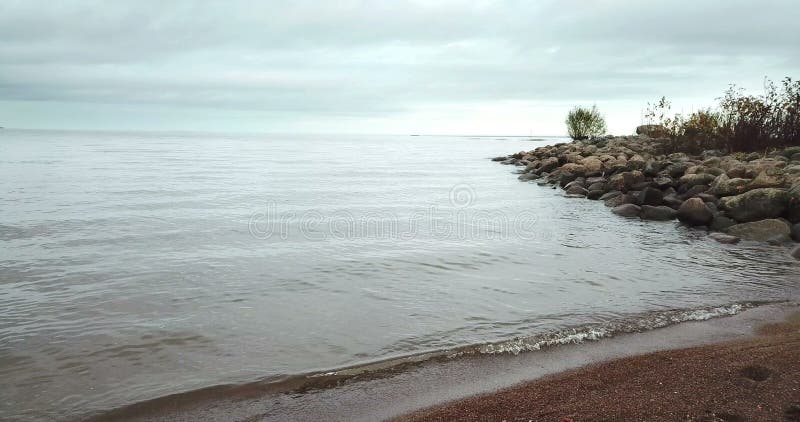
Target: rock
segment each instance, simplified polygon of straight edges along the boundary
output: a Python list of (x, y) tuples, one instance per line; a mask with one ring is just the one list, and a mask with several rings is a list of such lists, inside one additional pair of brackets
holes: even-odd
[(790, 159), (794, 160), (793, 157), (798, 154), (800, 154), (800, 146), (793, 146), (786, 148), (783, 152), (783, 156)]
[(717, 232), (709, 234), (709, 238), (713, 239), (720, 243), (727, 244), (734, 244), (739, 243), (741, 239), (739, 237), (727, 234)]
[(645, 168), (646, 164), (646, 160), (640, 155), (638, 154), (633, 155), (628, 161), (628, 164), (631, 169), (639, 170), (643, 170)]
[(587, 198), (591, 200), (597, 200), (601, 198), (604, 194), (604, 192), (600, 190), (590, 190), (587, 195)]
[(634, 184), (644, 181), (644, 175), (639, 171), (632, 171), (628, 172), (624, 172), (616, 174), (610, 177), (608, 183), (609, 188), (614, 190), (618, 190), (623, 192), (627, 192)]
[(561, 187), (565, 187), (571, 182), (577, 179), (578, 175), (577, 174), (565, 172), (561, 172), (558, 178), (558, 182)]
[(611, 191), (602, 195), (599, 199), (605, 201), (616, 197), (622, 195), (622, 192), (618, 191)]
[(666, 128), (662, 125), (654, 124), (649, 124), (645, 125), (641, 125), (636, 128), (636, 135), (643, 135), (652, 138), (657, 138), (666, 137), (669, 133)]
[(563, 172), (574, 174), (577, 176), (584, 176), (586, 173), (586, 169), (583, 165), (571, 162), (568, 163), (561, 166), (562, 173)]
[(797, 181), (789, 190), (790, 202), (784, 215), (784, 216), (789, 222), (793, 224), (800, 223), (800, 181)]
[(607, 181), (608, 180), (604, 177), (589, 177), (586, 179), (586, 183), (590, 185), (597, 183), (606, 183)]
[(800, 223), (798, 223), (793, 225), (791, 231), (791, 235), (792, 239), (798, 242), (800, 242)]
[(700, 198), (691, 198), (682, 203), (682, 204), (678, 210), (677, 217), (680, 221), (690, 226), (706, 226), (710, 224), (714, 216), (712, 212)]
[(722, 198), (719, 203), (721, 209), (727, 212), (729, 216), (739, 222), (748, 222), (779, 217), (787, 208), (790, 202), (790, 196), (787, 190), (771, 188), (763, 188), (749, 191), (739, 195)]
[(674, 209), (678, 209), (683, 203), (684, 201), (680, 199), (673, 193), (674, 194), (669, 194), (664, 196), (663, 201), (665, 204)]
[(566, 191), (567, 196), (568, 195), (579, 196), (584, 196), (588, 195), (588, 190), (587, 190), (582, 186), (578, 184), (573, 184), (573, 185), (569, 187)]
[(738, 224), (734, 220), (720, 213), (720, 214), (715, 215), (714, 219), (713, 219), (709, 228), (714, 231), (723, 231), (732, 226)]
[[(721, 164), (721, 160), (720, 155), (715, 154), (713, 155), (708, 154), (709, 158), (705, 159), (702, 163), (703, 166), (709, 169), (719, 167)], [(704, 151), (704, 156), (708, 156), (705, 153)]]
[(587, 190), (592, 191), (601, 191), (601, 195), (605, 192), (606, 186), (607, 185), (603, 182), (595, 182), (597, 183), (592, 183), (587, 189)]
[(711, 188), (707, 185), (695, 185), (690, 188), (680, 195), (684, 200), (688, 199), (700, 194), (707, 192)]
[(643, 205), (641, 208), (641, 212), (640, 217), (645, 220), (666, 221), (676, 219), (677, 211), (667, 206), (657, 206)]
[(737, 195), (743, 193), (748, 190), (748, 186), (750, 182), (750, 179), (736, 178), (732, 179), (724, 173), (715, 179), (710, 186), (714, 193), (716, 195), (720, 197)]
[(770, 169), (778, 169), (786, 166), (786, 161), (777, 160), (773, 158), (765, 158), (761, 159), (752, 160), (747, 164), (748, 172), (748, 177), (755, 177), (765, 170)]
[(638, 205), (646, 205), (657, 206), (661, 204), (663, 200), (663, 195), (661, 191), (652, 187), (648, 187), (641, 191), (638, 197)]
[(790, 254), (792, 257), (798, 260), (800, 260), (800, 246), (798, 246), (794, 248), (794, 249)]
[(622, 195), (615, 196), (611, 198), (604, 200), (604, 205), (607, 207), (611, 207), (613, 208), (622, 205), (626, 203), (625, 199), (625, 195), (620, 194)]
[(521, 175), (517, 178), (521, 181), (528, 181), (535, 180), (540, 178), (540, 176), (535, 174), (536, 173), (526, 173)]
[(583, 167), (584, 166), (586, 173), (590, 173), (599, 172), (603, 170), (603, 164), (601, 160), (593, 156), (583, 158), (582, 163)]
[(625, 217), (634, 217), (638, 216), (642, 209), (638, 206), (633, 204), (623, 204), (613, 208), (612, 211), (614, 214)]
[(585, 188), (584, 182), (585, 181), (579, 178), (571, 182), (564, 186), (564, 189), (568, 189), (574, 186), (578, 186), (582, 188)]
[(508, 157), (504, 156), (499, 156), (491, 159), (494, 162), (499, 162), (504, 161), (508, 159)]
[(679, 178), (683, 176), (688, 168), (688, 163), (673, 163), (666, 168), (667, 173), (670, 177), (675, 178)]
[(700, 165), (694, 165), (688, 167), (685, 173), (687, 175), (703, 174), (708, 172), (708, 168), (704, 166)]
[(744, 164), (738, 163), (733, 165), (727, 170), (726, 174), (731, 178), (746, 178), (747, 172), (747, 168)]
[(605, 201), (604, 204), (609, 207), (614, 207), (625, 204), (635, 204), (636, 200), (634, 196), (630, 194), (621, 194)]
[(718, 198), (712, 194), (706, 193), (700, 193), (695, 196), (705, 201), (703, 202), (716, 204), (718, 200)]
[(772, 168), (774, 169), (767, 169), (759, 173), (759, 175), (750, 183), (750, 189), (767, 188), (774, 188), (783, 187), (786, 180), (782, 170)]
[(731, 235), (737, 236), (743, 239), (764, 242), (774, 242), (778, 243), (788, 241), (790, 233), (790, 225), (783, 220), (777, 219), (766, 219), (757, 221), (739, 224), (729, 227), (725, 232)]
[(652, 159), (646, 162), (646, 164), (644, 168), (643, 173), (646, 177), (656, 177), (663, 167), (662, 163)]
[(541, 165), (537, 170), (537, 171), (542, 172), (550, 172), (554, 170), (558, 167), (559, 163), (557, 158), (555, 157), (550, 157), (543, 160), (542, 161)]
[(656, 187), (656, 184), (651, 181), (642, 181), (644, 182), (637, 183), (632, 186), (631, 185), (631, 190), (640, 191), (644, 190), (646, 188), (651, 187)]
[(690, 188), (697, 185), (708, 185), (713, 182), (716, 178), (714, 175), (706, 173), (699, 174), (687, 174), (679, 178), (679, 184), (685, 185)]
[(674, 180), (670, 177), (666, 176), (662, 176), (660, 177), (654, 178), (653, 181), (659, 189), (665, 189), (665, 188), (673, 186), (674, 182)]

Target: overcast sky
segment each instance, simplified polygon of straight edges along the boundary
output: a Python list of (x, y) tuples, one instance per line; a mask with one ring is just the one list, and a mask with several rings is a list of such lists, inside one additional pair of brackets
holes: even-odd
[(690, 0), (390, 1), (184, 1), (172, 0), (142, 1), (0, 0), (0, 126), (32, 128), (181, 130), (255, 132), (436, 133), (461, 134), (564, 134), (563, 117), (571, 106), (596, 104), (606, 116), (611, 133), (630, 133), (639, 122), (643, 106), (663, 95), (672, 99), (678, 112), (709, 105), (733, 82), (758, 92), (764, 78), (800, 77), (800, 0)]

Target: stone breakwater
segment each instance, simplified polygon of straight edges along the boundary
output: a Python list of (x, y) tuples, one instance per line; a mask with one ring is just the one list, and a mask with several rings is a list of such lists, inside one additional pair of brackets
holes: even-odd
[[(726, 155), (719, 151), (707, 151), (699, 156), (677, 153), (664, 153), (665, 140), (638, 136), (605, 137), (541, 147), (492, 160), (519, 167), (519, 180), (565, 190), (565, 196), (603, 201), (615, 214), (626, 217), (660, 221), (678, 220), (685, 225), (708, 230), (712, 238), (722, 243), (736, 243), (743, 239), (781, 244), (800, 240), (800, 147), (792, 147), (763, 154), (755, 153)], [(792, 253), (800, 260), (800, 247)]]

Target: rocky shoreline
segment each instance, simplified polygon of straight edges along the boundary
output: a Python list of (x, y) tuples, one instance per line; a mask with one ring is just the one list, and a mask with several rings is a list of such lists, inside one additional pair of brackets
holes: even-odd
[[(547, 187), (563, 189), (568, 197), (603, 201), (613, 213), (625, 217), (659, 221), (679, 220), (682, 224), (709, 231), (712, 238), (723, 243), (736, 243), (742, 240), (787, 244), (792, 241), (800, 242), (800, 146), (763, 153), (744, 153), (726, 154), (720, 151), (706, 151), (698, 156), (681, 153), (666, 153), (667, 140), (640, 135), (615, 137), (609, 136), (542, 147), (492, 159), (500, 163), (519, 167), (519, 180)], [(791, 255), (800, 260), (800, 247), (795, 247)]]

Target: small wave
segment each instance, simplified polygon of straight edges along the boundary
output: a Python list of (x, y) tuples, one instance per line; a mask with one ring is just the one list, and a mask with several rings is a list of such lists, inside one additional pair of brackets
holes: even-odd
[[(578, 344), (588, 341), (594, 341), (620, 334), (641, 332), (689, 321), (702, 321), (717, 317), (737, 315), (741, 311), (755, 307), (764, 303), (746, 302), (715, 307), (685, 310), (674, 310), (660, 311), (629, 317), (624, 320), (595, 325), (591, 325), (538, 335), (481, 345), (476, 348), (472, 353), (489, 354), (506, 353), (517, 354), (528, 351), (537, 351), (547, 347), (570, 344)], [(460, 353), (471, 353), (467, 351)]]

